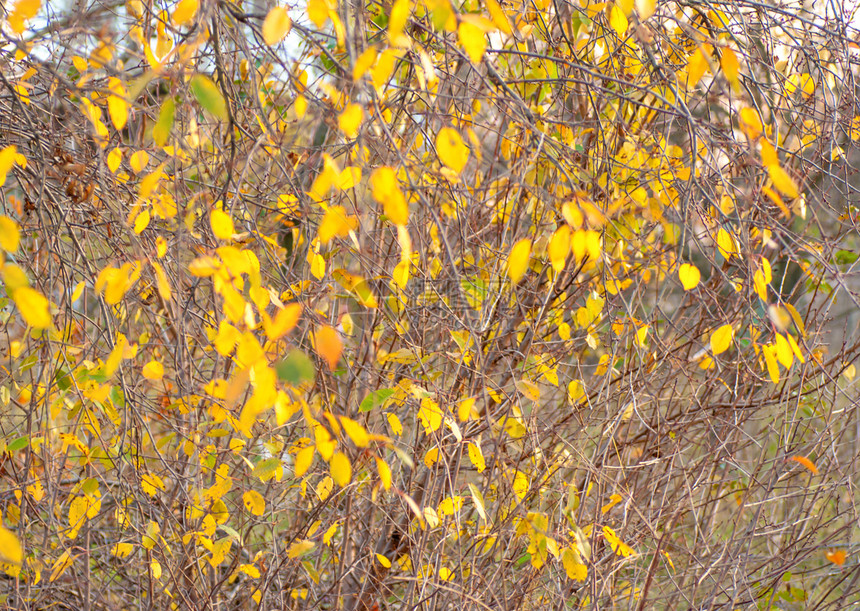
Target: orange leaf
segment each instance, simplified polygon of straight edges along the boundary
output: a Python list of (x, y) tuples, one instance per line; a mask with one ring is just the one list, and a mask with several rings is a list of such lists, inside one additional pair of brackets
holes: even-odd
[(334, 370), (336, 367), (343, 351), (343, 346), (337, 331), (330, 326), (325, 326), (318, 330), (315, 335), (315, 348), (317, 352), (329, 365), (330, 369)]
[(809, 459), (805, 457), (801, 456), (794, 456), (789, 459), (798, 463), (805, 467), (814, 474), (818, 474), (818, 470), (814, 463)]
[(846, 559), (846, 552), (843, 550), (834, 550), (832, 551), (826, 552), (825, 557), (831, 562), (838, 566), (842, 566)]

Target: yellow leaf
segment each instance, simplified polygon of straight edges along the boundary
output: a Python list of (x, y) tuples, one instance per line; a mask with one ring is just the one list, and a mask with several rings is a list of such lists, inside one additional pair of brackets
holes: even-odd
[(17, 251), (20, 243), (20, 228), (17, 222), (6, 216), (0, 215), (0, 248), (7, 252), (13, 253)]
[(454, 129), (446, 127), (440, 130), (436, 139), (436, 148), (438, 156), (442, 163), (455, 173), (459, 174), (465, 167), (469, 158), (469, 150), (465, 145), (459, 133)]
[(371, 74), (371, 79), (375, 89), (380, 90), (387, 83), (394, 70), (396, 62), (400, 59), (400, 54), (397, 49), (389, 48), (384, 51), (379, 57)]
[(343, 169), (339, 174), (336, 183), (337, 188), (341, 190), (346, 190), (354, 188), (361, 181), (362, 172), (360, 167), (354, 166), (350, 166)]
[(23, 552), (19, 541), (15, 534), (11, 531), (0, 525), (0, 562), (8, 563), (17, 566), (21, 566), (23, 559)]
[(17, 153), (16, 145), (11, 145), (4, 148), (0, 153), (0, 188), (4, 185), (9, 171), (11, 170), (14, 165)]
[(227, 213), (220, 209), (213, 209), (210, 215), (210, 222), (213, 233), (215, 237), (224, 240), (231, 240), (234, 234), (234, 227), (232, 219)]
[(163, 366), (159, 361), (152, 360), (143, 367), (142, 372), (143, 377), (150, 380), (157, 381), (162, 379), (164, 372)]
[(710, 341), (710, 347), (713, 354), (718, 355), (724, 352), (730, 348), (733, 342), (734, 330), (730, 324), (725, 324), (717, 329), (711, 334)]
[(297, 303), (290, 303), (280, 309), (273, 320), (268, 317), (267, 313), (263, 312), (263, 326), (266, 334), (269, 340), (274, 341), (278, 340), (294, 328), (299, 319), (303, 309), (301, 304)]
[(384, 488), (388, 491), (391, 487), (392, 481), (392, 474), (389, 466), (384, 460), (380, 458), (376, 458), (375, 462), (376, 462), (377, 469), (379, 476)]
[(632, 548), (621, 541), (614, 531), (614, 530), (607, 526), (603, 526), (602, 529), (604, 537), (614, 552), (618, 555), (624, 557), (628, 557), (637, 553)]
[(349, 104), (338, 117), (338, 124), (340, 129), (348, 138), (353, 139), (357, 136), (363, 117), (363, 108), (358, 104)]
[(485, 4), (492, 19), (496, 26), (503, 32), (510, 35), (513, 31), (509, 21), (503, 10), (496, 0), (484, 0)]
[(350, 461), (346, 455), (338, 451), (333, 454), (329, 463), (330, 471), (332, 479), (336, 484), (342, 487), (348, 485), (351, 480), (352, 472)]
[(569, 579), (577, 581), (585, 581), (587, 578), (588, 570), (586, 565), (582, 563), (581, 558), (577, 552), (570, 548), (565, 548), (562, 552), (561, 557), (563, 566)]
[(377, 560), (382, 566), (386, 568), (390, 568), (391, 566), (391, 561), (385, 556), (381, 554), (377, 553), (375, 555)]
[(21, 286), (13, 291), (12, 297), (22, 316), (29, 326), (40, 329), (51, 328), (53, 323), (48, 300), (39, 292), (27, 286)]
[(613, 5), (610, 11), (609, 20), (610, 27), (617, 33), (619, 37), (624, 36), (629, 26), (629, 21), (621, 8), (617, 5)]
[(778, 156), (775, 149), (766, 138), (762, 137), (760, 140), (762, 164), (767, 167), (779, 163)]
[(403, 34), (410, 12), (411, 7), (409, 0), (396, 0), (390, 10), (388, 26), (389, 30), (389, 38), (392, 44), (397, 44)]
[(808, 458), (803, 456), (792, 456), (789, 460), (795, 461), (803, 466), (809, 470), (812, 474), (818, 474), (818, 470), (814, 463)]
[(161, 265), (157, 262), (153, 260), (152, 265), (156, 275), (157, 287), (159, 294), (165, 301), (170, 301), (172, 294), (170, 285), (166, 275)]
[(132, 154), (129, 160), (129, 163), (133, 171), (137, 174), (141, 172), (147, 165), (149, 160), (149, 154), (145, 151), (140, 150)]
[(318, 230), (318, 235), (321, 242), (325, 244), (335, 237), (344, 237), (354, 230), (358, 227), (358, 220), (354, 217), (348, 216), (345, 209), (341, 206), (332, 206), (325, 214)]
[(709, 67), (708, 60), (708, 55), (706, 55), (704, 48), (700, 47), (690, 57), (687, 66), (687, 76), (688, 74), (687, 87), (693, 88), (701, 79)]
[(126, 558), (134, 549), (132, 544), (127, 542), (117, 542), (111, 550), (111, 554), (119, 558)]
[(283, 40), (289, 32), (291, 27), (291, 20), (285, 7), (280, 6), (276, 6), (269, 11), (262, 25), (262, 33), (264, 41), (268, 46), (272, 46)]
[(601, 253), (601, 237), (599, 232), (591, 230), (586, 230), (578, 229), (571, 234), (571, 251), (578, 262), (582, 263), (587, 255), (591, 261), (599, 260)]
[(72, 556), (69, 550), (65, 550), (55, 562), (52, 567), (52, 571), (48, 581), (52, 582), (59, 578), (73, 563), (78, 556)]
[(438, 404), (430, 398), (423, 398), (416, 416), (421, 423), (426, 434), (430, 435), (441, 427), (443, 416), (442, 412)]
[(775, 333), (775, 348), (777, 360), (788, 370), (792, 365), (794, 360), (794, 354), (788, 340), (781, 333)]
[(166, 491), (166, 486), (162, 478), (157, 475), (150, 473), (144, 473), (141, 477), (141, 487), (145, 493), (151, 497), (156, 495), (158, 490)]
[(243, 504), (250, 513), (256, 516), (262, 516), (265, 510), (265, 500), (259, 492), (250, 489), (243, 494)]
[(732, 234), (723, 228), (719, 228), (717, 235), (717, 246), (720, 253), (726, 260), (730, 259), (732, 255), (739, 256), (738, 246), (736, 240)]
[(80, 281), (76, 286), (72, 294), (70, 301), (73, 304), (80, 298), (86, 285), (85, 281)]
[(547, 251), (552, 267), (557, 273), (561, 272), (565, 265), (567, 255), (570, 251), (570, 237), (571, 233), (570, 228), (566, 223), (557, 229), (550, 240)]
[(483, 472), (486, 468), (485, 460), (479, 444), (474, 443), (469, 443), (467, 447), (469, 459), (475, 467), (478, 472), (479, 473)]
[(805, 98), (811, 96), (815, 90), (815, 83), (810, 74), (806, 73), (802, 74), (792, 74), (787, 80), (785, 84), (786, 94), (791, 95), (800, 90)]
[(369, 47), (356, 58), (353, 68), (352, 75), (354, 81), (358, 81), (376, 61), (377, 51), (375, 47)]
[(678, 274), (681, 282), (685, 291), (691, 290), (699, 284), (701, 276), (700, 272), (696, 266), (691, 264), (684, 264), (680, 266)]
[(329, 366), (331, 370), (335, 369), (339, 361), (343, 351), (343, 346), (341, 340), (337, 331), (330, 326), (324, 326), (316, 331), (314, 336), (315, 344), (315, 349), (317, 352)]
[(402, 434), (403, 430), (402, 424), (396, 414), (390, 412), (387, 416), (388, 423), (393, 435), (398, 436)]
[(29, 286), (29, 281), (24, 270), (14, 263), (7, 263), (2, 268), (2, 273), (3, 279), (7, 293), (11, 292), (13, 293), (20, 287), (24, 287)]
[(731, 48), (724, 48), (722, 51), (720, 63), (721, 63), (721, 67), (727, 79), (736, 92), (739, 88), (739, 72), (740, 66), (737, 56)]
[(762, 354), (765, 360), (765, 365), (769, 376), (773, 384), (778, 384), (780, 380), (780, 376), (779, 367), (776, 360), (775, 353), (775, 347), (768, 345), (762, 345)]
[(296, 478), (301, 478), (309, 469), (312, 463), (315, 452), (315, 448), (312, 444), (299, 450), (296, 455), (294, 465), (294, 473)]
[(515, 386), (520, 393), (527, 399), (537, 404), (540, 399), (540, 388), (534, 383), (526, 379), (522, 379), (515, 382)]
[(460, 22), (458, 29), (458, 35), (460, 43), (463, 47), (473, 64), (479, 64), (486, 48), (486, 43), (485, 34), (483, 30), (474, 24), (465, 22)]
[(151, 220), (151, 214), (149, 210), (143, 210), (135, 219), (133, 229), (135, 233), (139, 235), (141, 233), (148, 227)]
[(758, 113), (755, 109), (747, 107), (742, 109), (739, 113), (739, 124), (742, 131), (752, 140), (758, 139), (762, 132), (762, 124)]
[(355, 444), (358, 448), (363, 448), (368, 446), (370, 441), (370, 437), (364, 427), (354, 420), (347, 417), (341, 417), (340, 421), (345, 433)]
[(522, 239), (514, 245), (507, 259), (507, 272), (508, 276), (514, 284), (518, 283), (525, 273), (528, 268), (532, 244), (530, 240), (526, 239)]
[(568, 403), (572, 406), (577, 405), (586, 395), (585, 388), (582, 381), (578, 379), (574, 379), (568, 384), (567, 391), (567, 395)]
[(601, 514), (606, 514), (616, 505), (622, 500), (622, 496), (616, 493), (611, 495), (608, 503), (601, 507)]
[(787, 334), (787, 340), (791, 348), (793, 353), (800, 363), (805, 363), (805, 360), (795, 339), (789, 334)]
[(119, 79), (112, 77), (109, 80), (109, 88), (113, 95), (108, 96), (108, 108), (112, 123), (117, 130), (122, 130), (127, 123), (128, 111), (127, 92)]
[(308, 0), (307, 7), (307, 14), (310, 20), (315, 24), (317, 28), (322, 28), (328, 18), (330, 9), (326, 0)]
[(374, 199), (383, 204), (384, 211), (389, 220), (396, 225), (405, 225), (408, 221), (408, 206), (404, 196), (397, 183), (396, 174), (392, 168), (383, 167), (377, 169), (371, 174), (370, 181)]
[(181, 0), (177, 4), (172, 15), (172, 20), (175, 25), (181, 26), (191, 21), (198, 9), (198, 0)]
[(640, 20), (642, 21), (646, 20), (653, 15), (656, 9), (656, 0), (636, 0), (636, 8), (639, 15)]
[(484, 499), (480, 491), (475, 484), (468, 484), (468, 485), (474, 505), (481, 519), (485, 522), (487, 521)]
[(331, 542), (339, 527), (339, 522), (336, 522), (330, 526), (327, 530), (323, 536), (323, 541), (325, 545), (329, 545)]
[(313, 541), (305, 540), (294, 542), (287, 550), (287, 558), (294, 559), (304, 555), (315, 547), (315, 543)]
[(786, 196), (793, 199), (799, 197), (799, 192), (796, 184), (789, 174), (777, 164), (773, 164), (768, 167), (768, 171), (775, 187)]
[(805, 73), (800, 76), (801, 89), (803, 93), (804, 97), (808, 97), (812, 96), (815, 90), (815, 81), (809, 73)]
[(8, 21), (9, 25), (15, 34), (21, 35), (25, 28), (25, 22), (36, 16), (41, 5), (41, 0), (18, 0), (12, 12), (8, 16)]
[(160, 534), (160, 526), (155, 521), (150, 521), (147, 525), (145, 533), (141, 535), (141, 543), (145, 549), (150, 550), (154, 548), (157, 542), (157, 539)]
[(424, 465), (429, 469), (438, 461), (439, 455), (439, 450), (438, 446), (434, 446), (425, 453), (423, 460)]
[(294, 103), (294, 107), (296, 115), (299, 119), (303, 118), (306, 113), (308, 104), (307, 100), (304, 96), (300, 95), (295, 98)]

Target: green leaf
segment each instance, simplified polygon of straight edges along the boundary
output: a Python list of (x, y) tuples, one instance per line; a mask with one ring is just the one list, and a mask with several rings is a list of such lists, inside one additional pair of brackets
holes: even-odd
[(157, 146), (164, 146), (166, 143), (174, 122), (175, 108), (175, 102), (172, 97), (168, 97), (164, 102), (161, 107), (158, 120), (152, 130), (152, 136), (154, 141)]
[(23, 372), (27, 371), (33, 367), (37, 363), (38, 359), (38, 354), (32, 354), (22, 361), (18, 368), (18, 372)]
[(254, 468), (252, 474), (253, 477), (258, 477), (263, 483), (275, 476), (277, 470), (281, 468), (281, 462), (279, 458), (274, 457), (269, 459), (261, 460)]
[(63, 368), (59, 368), (55, 375), (55, 382), (60, 390), (68, 390), (71, 386), (71, 379), (72, 381), (71, 373), (67, 369)]
[(845, 250), (840, 250), (835, 253), (834, 261), (838, 265), (847, 265), (852, 264), (857, 261), (858, 257), (860, 257), (857, 253)]
[(221, 524), (217, 527), (224, 532), (233, 539), (240, 545), (242, 544), (242, 539), (240, 534), (233, 528), (225, 524)]
[(381, 389), (368, 394), (361, 402), (359, 408), (361, 412), (365, 412), (370, 411), (379, 406), (382, 406), (386, 400), (394, 394), (394, 389)]
[(215, 117), (221, 120), (226, 120), (228, 117), (226, 103), (220, 91), (213, 81), (204, 75), (197, 74), (190, 80), (190, 87), (193, 94), (201, 106)]
[(315, 369), (313, 363), (310, 358), (301, 351), (297, 349), (293, 349), (284, 359), (277, 363), (275, 368), (277, 374), (280, 379), (294, 386), (302, 384), (303, 382), (313, 380), (315, 375)]
[(28, 446), (29, 442), (29, 437), (25, 435), (18, 438), (13, 441), (7, 445), (7, 451), (11, 452), (19, 450), (24, 448)]

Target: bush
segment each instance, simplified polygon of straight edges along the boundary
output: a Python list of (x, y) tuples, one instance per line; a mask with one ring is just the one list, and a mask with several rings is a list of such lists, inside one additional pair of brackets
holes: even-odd
[(0, 105), (0, 246), (3, 257), (1, 557), (11, 582), (4, 595), (9, 607), (272, 609), (844, 608), (860, 599), (855, 564), (858, 407), (854, 378), (858, 349), (856, 161), (860, 114), (856, 107), (857, 31), (841, 5), (623, 1), (604, 3), (397, 0), (392, 4), (314, 1), (292, 5), (223, 2), (85, 3), (73, 9), (19, 0), (4, 13)]

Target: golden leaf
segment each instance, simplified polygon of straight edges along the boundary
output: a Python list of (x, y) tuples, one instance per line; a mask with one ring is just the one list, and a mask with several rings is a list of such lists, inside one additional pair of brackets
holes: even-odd
[(681, 282), (685, 291), (695, 288), (700, 283), (701, 274), (697, 267), (694, 265), (686, 263), (680, 266), (678, 274)]
[(346, 455), (338, 451), (333, 454), (329, 462), (331, 477), (336, 484), (342, 487), (348, 485), (352, 477), (352, 470), (350, 461)]
[(464, 169), (469, 158), (469, 151), (458, 131), (452, 128), (447, 128), (440, 129), (436, 139), (436, 150), (439, 158), (445, 166), (455, 173), (459, 174)]
[(162, 379), (164, 372), (163, 366), (159, 361), (151, 360), (142, 368), (142, 374), (144, 378), (155, 381)]
[(357, 136), (364, 114), (363, 108), (358, 104), (349, 104), (338, 117), (338, 124), (340, 129), (348, 138), (353, 139)]
[(280, 6), (276, 6), (269, 11), (262, 25), (261, 29), (264, 41), (268, 46), (272, 46), (283, 40), (289, 32), (291, 27), (291, 20), (285, 7)]
[(198, 0), (181, 0), (177, 4), (171, 18), (174, 24), (178, 26), (184, 25), (192, 20), (198, 9), (199, 4)]
[(522, 239), (514, 245), (507, 259), (507, 272), (508, 276), (514, 284), (518, 283), (528, 269), (532, 243), (527, 239)]
[(799, 197), (799, 192), (796, 184), (789, 174), (777, 164), (768, 165), (768, 171), (775, 187), (786, 196), (793, 199)]
[(461, 22), (458, 28), (458, 35), (460, 43), (463, 47), (473, 64), (479, 64), (486, 48), (486, 43), (485, 32), (477, 26), (471, 23)]
[(243, 504), (249, 512), (256, 516), (262, 516), (265, 510), (265, 500), (259, 492), (252, 490), (248, 490), (243, 495)]
[(48, 300), (39, 292), (27, 286), (22, 286), (13, 290), (12, 297), (22, 316), (29, 325), (35, 328), (43, 329), (52, 327), (53, 321)]
[(725, 324), (717, 329), (711, 334), (710, 341), (710, 347), (713, 354), (718, 355), (728, 350), (732, 345), (734, 334), (734, 328), (729, 324)]

